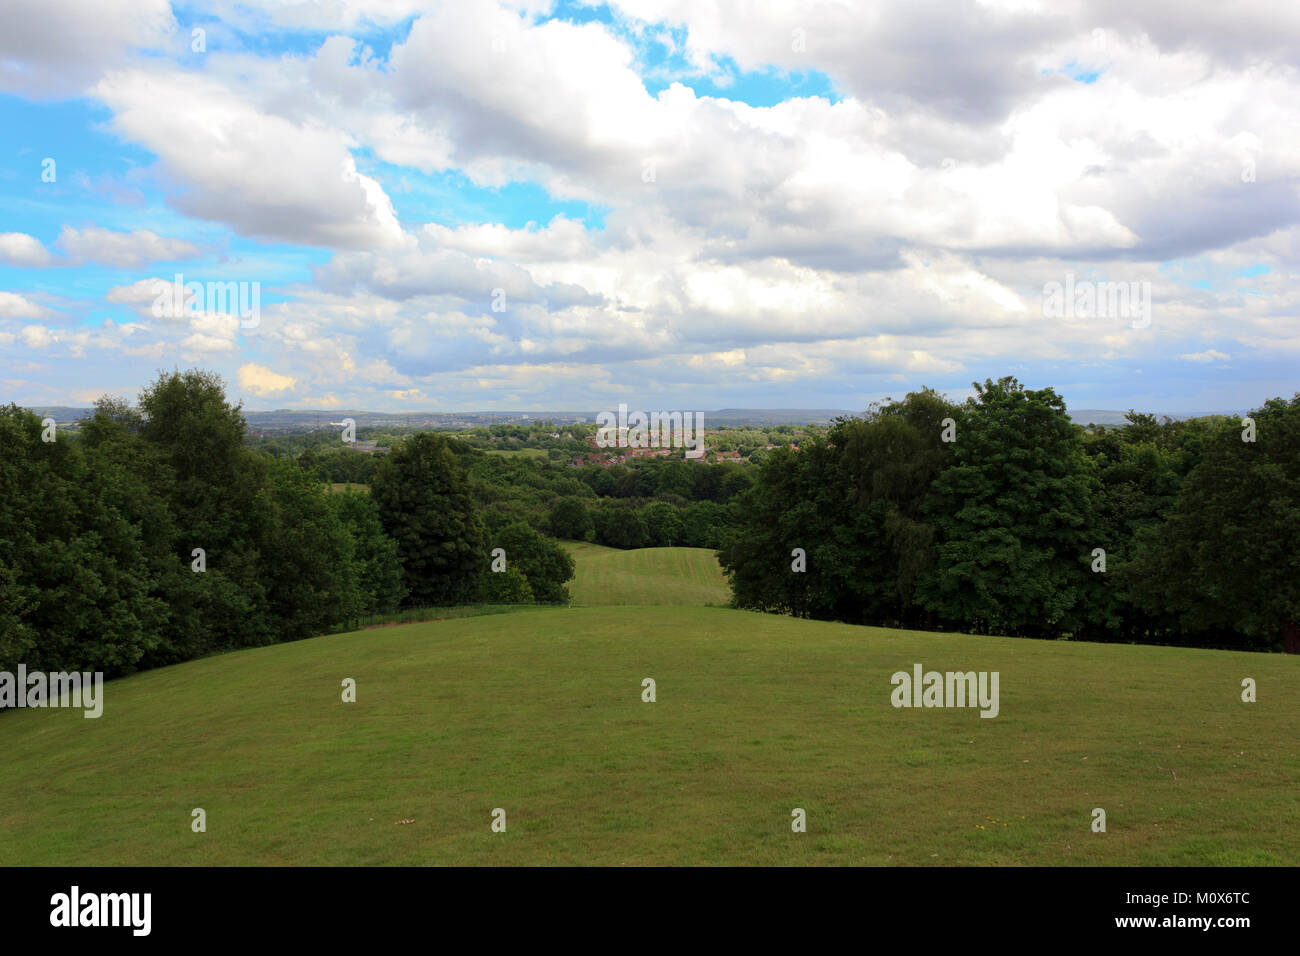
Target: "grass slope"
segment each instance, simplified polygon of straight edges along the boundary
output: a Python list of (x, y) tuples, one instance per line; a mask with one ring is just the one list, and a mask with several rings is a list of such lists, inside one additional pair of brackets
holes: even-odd
[(713, 551), (708, 549), (676, 547), (621, 550), (583, 542), (562, 542), (575, 560), (575, 578), (568, 584), (572, 604), (576, 606), (641, 605), (726, 605), (730, 600), (730, 590)]
[[(1300, 864), (1300, 676), (1295, 658), (1183, 649), (1062, 643), (880, 630), (713, 608), (661, 607), (648, 614), (625, 608), (555, 608), (376, 629), (221, 655), (108, 683), (103, 718), (89, 721), (73, 710), (20, 710), (0, 714), (4, 783), (0, 793), (0, 864), (1274, 864)], [(1002, 714), (983, 720), (976, 710), (893, 709), (889, 675), (916, 662), (937, 670), (999, 670)], [(1241, 678), (1258, 681), (1259, 703), (1240, 702)], [(207, 810), (207, 833), (192, 833), (189, 814), (196, 806)], [(507, 810), (507, 832), (491, 833), (489, 816), (497, 806)], [(1089, 831), (1093, 807), (1107, 810), (1108, 833)], [(791, 833), (793, 807), (807, 809), (808, 833)], [(356, 678), (358, 702), (341, 703), (340, 681)], [(657, 703), (640, 700), (644, 677), (657, 680)]]

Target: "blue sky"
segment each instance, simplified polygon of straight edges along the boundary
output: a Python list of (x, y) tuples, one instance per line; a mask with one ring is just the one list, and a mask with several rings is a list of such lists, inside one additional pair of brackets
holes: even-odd
[[(1072, 407), (1188, 412), (1247, 408), (1296, 390), (1300, 127), (1296, 123), (1298, 25), (1248, 2), (1227, 31), (1216, 6), (1190, 3), (1177, 16), (1086, 1), (1067, 13), (1006, 2), (748, 5), (736, 0), (441, 4), (380, 0), (168, 4), (166, 0), (106, 0), (69, 21), (59, 7), (0, 11), (0, 399), (32, 405), (85, 404), (104, 394), (132, 397), (162, 369), (196, 366), (217, 370), (247, 407), (380, 409), (830, 407), (855, 409), (927, 384), (963, 398), (974, 381), (1012, 373), (1032, 386), (1057, 386)], [(1080, 298), (1054, 313), (1048, 291), (1068, 279)], [(178, 276), (197, 296), (162, 299)]]

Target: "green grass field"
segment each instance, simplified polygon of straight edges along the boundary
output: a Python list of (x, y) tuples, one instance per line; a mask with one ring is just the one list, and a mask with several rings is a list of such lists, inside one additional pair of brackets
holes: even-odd
[(647, 548), (626, 551), (585, 542), (561, 542), (575, 559), (575, 577), (568, 585), (572, 604), (576, 606), (642, 605), (675, 605), (680, 606), (727, 605), (730, 599), (730, 589), (712, 550), (697, 548)]
[[(1276, 655), (985, 638), (863, 628), (706, 607), (546, 608), (367, 630), (221, 655), (109, 682), (100, 720), (72, 710), (18, 710), (0, 714), (4, 777), (0, 793), (0, 865), (414, 864), (1300, 864), (1300, 677), (1295, 659)], [(929, 669), (999, 670), (1001, 714), (984, 720), (972, 709), (894, 709), (889, 675), (917, 662)], [(1241, 678), (1258, 681), (1258, 703), (1240, 702)], [(491, 813), (500, 806), (508, 813), (506, 833), (490, 832)], [(1108, 812), (1108, 833), (1089, 831), (1094, 807)], [(207, 833), (190, 832), (191, 809), (207, 812)], [(807, 810), (807, 833), (790, 832), (794, 807)], [(342, 703), (339, 684), (356, 679), (358, 702)], [(644, 677), (657, 681), (657, 702), (640, 700)]]

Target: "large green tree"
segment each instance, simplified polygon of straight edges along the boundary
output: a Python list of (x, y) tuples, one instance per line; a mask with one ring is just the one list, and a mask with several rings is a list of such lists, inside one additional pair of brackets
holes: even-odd
[[(270, 578), (261, 561), (258, 498), (266, 484), (270, 461), (245, 445), (246, 423), (240, 407), (227, 402), (221, 377), (207, 371), (193, 369), (162, 374), (140, 393), (139, 409), (144, 418), (138, 434), (166, 468), (167, 476), (155, 488), (167, 503), (175, 526), (174, 553), (183, 569), (175, 580), (173, 615), (177, 632), (170, 640), (182, 658), (224, 647), (261, 645), (276, 641), (279, 621), (271, 609), (267, 588)], [(202, 559), (204, 570), (193, 572), (194, 561)]]
[(445, 437), (425, 431), (402, 442), (383, 458), (372, 482), (371, 494), (378, 505), (386, 534), (396, 542), (411, 605), (452, 605), (471, 601), (479, 589), (481, 575), (486, 572), (488, 551), (484, 531), (470, 493), (466, 469)]
[(975, 392), (956, 416), (951, 464), (936, 477), (924, 511), (937, 528), (934, 566), (920, 576), (916, 586), (920, 599), (943, 620), (978, 632), (1051, 637), (1079, 626), (1081, 597), (1092, 547), (1103, 546), (1091, 521), (1094, 480), (1083, 452), (1082, 430), (1067, 417), (1064, 401), (1050, 388), (1029, 390), (1011, 377), (974, 384)]
[(1200, 460), (1187, 477), (1167, 521), (1143, 535), (1133, 570), (1134, 597), (1149, 611), (1175, 616), (1186, 643), (1237, 643), (1239, 634), (1249, 646), (1300, 650), (1300, 558), (1295, 547), (1300, 540), (1300, 397), (1299, 393), (1288, 402), (1276, 397), (1252, 414), (1255, 440), (1238, 419), (1220, 419), (1204, 446)]
[(861, 622), (868, 592), (889, 587), (889, 582), (862, 574), (862, 554), (888, 547), (878, 530), (854, 512), (846, 493), (849, 484), (842, 465), (840, 449), (817, 438), (805, 442), (798, 450), (776, 449), (759, 471), (758, 480), (733, 503), (738, 527), (719, 550), (719, 561), (731, 581), (735, 606), (819, 618)]
[(680, 510), (667, 502), (657, 501), (648, 504), (642, 512), (642, 516), (651, 546), (658, 547), (669, 547), (683, 544), (685, 527)]
[(0, 533), (0, 657), (0, 669), (10, 669), (20, 661), (34, 670), (102, 670), (111, 675), (130, 671), (163, 640), (168, 610), (155, 585), (159, 562), (167, 560), (155, 536), (166, 529), (139, 473), (113, 446), (73, 444), (56, 431), (53, 442), (39, 417), (12, 405), (0, 411)]
[(290, 461), (278, 461), (270, 467), (266, 483), (254, 505), (258, 534), (256, 541), (268, 612), (274, 624), (274, 633), (279, 640), (293, 640), (319, 634), (334, 624), (349, 620), (361, 610), (362, 598), (359, 590), (353, 538), (330, 504), (322, 483)]
[(625, 549), (633, 549), (646, 546), (648, 539), (646, 526), (639, 511), (623, 502), (606, 501), (594, 514), (595, 540), (602, 545)]
[(391, 610), (399, 606), (407, 593), (396, 542), (385, 534), (378, 507), (369, 493), (353, 489), (346, 489), (328, 497), (338, 517), (353, 539), (353, 560), (359, 592), (360, 613), (369, 614)]
[(558, 538), (582, 541), (594, 538), (595, 525), (586, 503), (581, 497), (572, 496), (559, 499), (552, 508), (548, 517), (548, 525), (551, 534)]
[(892, 582), (893, 588), (863, 588), (863, 619), (877, 624), (923, 624), (922, 610), (915, 600), (916, 582), (933, 566), (935, 525), (924, 510), (931, 502), (933, 481), (949, 464), (952, 446), (943, 440), (945, 421), (954, 417), (958, 409), (933, 389), (923, 389), (898, 400), (873, 407), (863, 417), (837, 421), (830, 431), (830, 441), (840, 450), (846, 487), (844, 492), (855, 522), (860, 523), (863, 540), (888, 542), (888, 547), (873, 546), (863, 550), (856, 559), (860, 574), (874, 582)]
[[(573, 577), (575, 569), (573, 559), (559, 543), (540, 534), (523, 522), (515, 522), (493, 534), (492, 549), (499, 548), (504, 551), (507, 571), (512, 569), (521, 573), (534, 600), (539, 603), (568, 603), (569, 596), (565, 583)], [(489, 578), (496, 578), (503, 572), (489, 572)]]

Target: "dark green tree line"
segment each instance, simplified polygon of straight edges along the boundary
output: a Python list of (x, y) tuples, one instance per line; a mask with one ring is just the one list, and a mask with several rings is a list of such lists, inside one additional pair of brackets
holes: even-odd
[[(1271, 400), (1253, 414), (1255, 441), (1243, 441), (1247, 428), (1238, 419), (1163, 420), (1131, 411), (1125, 427), (1085, 429), (1071, 422), (1062, 399), (1051, 389), (1032, 390), (1006, 378), (975, 385), (975, 395), (958, 407), (927, 389), (833, 425), (826, 444), (806, 441), (798, 451), (773, 450), (732, 512), (736, 525), (719, 553), (737, 606), (825, 619), (1027, 636), (1273, 649), (1300, 649), (1300, 556), (1300, 398)], [(806, 568), (792, 570), (793, 548), (805, 550)]]

